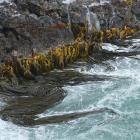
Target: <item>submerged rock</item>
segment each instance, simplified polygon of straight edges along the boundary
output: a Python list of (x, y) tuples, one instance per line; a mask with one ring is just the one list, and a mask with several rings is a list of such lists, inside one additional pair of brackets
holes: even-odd
[(60, 115), (54, 115), (50, 117), (40, 118), (39, 119), (38, 115), (62, 102), (67, 95), (67, 93), (63, 88), (64, 85), (75, 85), (80, 84), (84, 82), (95, 81), (102, 81), (112, 78), (106, 76), (88, 75), (82, 74), (78, 72), (69, 70), (65, 70), (67, 71), (56, 72), (56, 71), (50, 73), (48, 76), (44, 77), (38, 77), (38, 82), (29, 82), (29, 81), (17, 86), (2, 86), (1, 84), (0, 90), (0, 94), (4, 96), (7, 105), (0, 110), (0, 116), (3, 120), (8, 121), (10, 121), (18, 125), (27, 126), (41, 125), (55, 123), (60, 123), (83, 117), (88, 115), (106, 112), (117, 114), (112, 110), (107, 108), (95, 109), (88, 111), (78, 112), (68, 113)]

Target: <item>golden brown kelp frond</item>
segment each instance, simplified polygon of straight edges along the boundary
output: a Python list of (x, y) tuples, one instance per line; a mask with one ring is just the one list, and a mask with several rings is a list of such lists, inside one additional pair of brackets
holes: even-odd
[(106, 30), (103, 31), (103, 39), (104, 41), (109, 40), (120, 39), (124, 39), (130, 36), (134, 35), (134, 34), (136, 31), (135, 27), (134, 29), (126, 26), (123, 28), (113, 28)]
[(94, 30), (91, 36), (91, 40), (90, 38), (91, 42), (96, 42), (100, 43), (103, 42), (103, 41), (105, 37), (105, 35), (103, 31), (98, 31)]
[(1, 81), (0, 84), (4, 84), (5, 85), (7, 83), (17, 85), (18, 84), (17, 80), (18, 82), (16, 75), (15, 75), (13, 67), (10, 65), (5, 64), (1, 64), (0, 67), (0, 77)]
[(2, 65), (1, 64), (2, 70), (2, 76), (6, 77), (10, 79), (14, 77), (20, 77), (18, 76), (28, 79), (34, 79), (35, 75), (40, 75), (48, 72), (55, 68), (59, 69), (63, 69), (66, 65), (75, 61), (80, 58), (83, 58), (88, 57), (90, 51), (88, 50), (90, 49), (89, 44), (87, 41), (80, 39), (80, 37), (74, 42), (70, 44), (60, 46), (62, 47), (55, 48), (51, 48), (47, 50), (47, 54), (43, 54), (41, 53), (35, 54), (31, 57), (21, 57), (21, 58), (13, 56), (9, 62)]
[(124, 0), (124, 3), (125, 1), (128, 6), (132, 6), (133, 2), (133, 0)]
[(13, 77), (15, 77), (15, 75), (13, 67), (10, 65), (3, 64), (1, 68), (2, 68), (2, 76), (4, 77), (8, 77), (10, 79)]
[(98, 31), (94, 30), (93, 31), (90, 39), (91, 43), (94, 42), (100, 43), (106, 41), (112, 41), (118, 39), (126, 39), (126, 38), (134, 35), (134, 34), (138, 29), (139, 27), (140, 29), (140, 26), (137, 25), (134, 29), (126, 26), (122, 28), (113, 28), (105, 30)]
[(53, 66), (54, 68), (58, 68), (63, 69), (64, 67), (64, 52), (62, 48), (56, 48), (52, 50), (52, 60)]

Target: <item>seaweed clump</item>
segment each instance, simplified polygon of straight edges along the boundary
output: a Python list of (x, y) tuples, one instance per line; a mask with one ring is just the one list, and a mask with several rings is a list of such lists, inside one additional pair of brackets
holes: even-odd
[(94, 29), (92, 35), (91, 33), (90, 37), (86, 37), (86, 32), (85, 28), (81, 28), (81, 30), (75, 41), (69, 44), (63, 45), (61, 47), (51, 48), (48, 49), (46, 54), (40, 53), (34, 53), (29, 57), (22, 57), (12, 56), (12, 58), (0, 66), (0, 71), (1, 77), (5, 77), (6, 78), (12, 82), (16, 79), (20, 77), (22, 77), (26, 79), (30, 79), (30, 80), (34, 79), (36, 75), (39, 75), (47, 73), (52, 70), (57, 68), (58, 69), (64, 69), (68, 64), (73, 62), (79, 59), (80, 58), (88, 58), (88, 56), (92, 54), (94, 48), (99, 49), (101, 49), (101, 43), (104, 41), (108, 41), (116, 39), (124, 39), (130, 36), (134, 35), (134, 34), (140, 27), (140, 25), (137, 25), (136, 28), (125, 27), (120, 29), (118, 28), (113, 28), (106, 30), (101, 31), (97, 31)]
[(125, 39), (130, 36), (134, 35), (134, 34), (136, 31), (137, 30), (126, 26), (122, 28), (113, 28), (106, 30), (103, 31), (104, 37), (103, 36), (104, 40), (105, 41), (107, 41), (119, 39), (122, 39), (120, 40)]

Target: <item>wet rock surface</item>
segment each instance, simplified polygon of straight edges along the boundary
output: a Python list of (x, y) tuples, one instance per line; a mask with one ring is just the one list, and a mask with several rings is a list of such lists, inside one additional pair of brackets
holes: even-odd
[[(113, 1), (110, 3), (105, 3), (100, 5), (94, 4), (92, 6), (93, 1), (84, 1), (78, 0), (70, 4), (69, 6), (61, 1), (49, 1), (45, 0), (37, 1), (33, 0), (29, 1), (23, 0), (14, 0), (10, 3), (5, 2), (1, 3), (0, 12), (0, 20), (1, 18), (0, 27), (0, 39), (1, 59), (5, 56), (13, 54), (13, 50), (17, 50), (19, 55), (30, 55), (33, 48), (36, 48), (39, 52), (43, 51), (47, 48), (51, 47), (55, 47), (61, 44), (66, 44), (73, 41), (74, 37), (79, 32), (78, 27), (79, 25), (82, 26), (87, 24), (87, 6), (90, 5), (89, 10), (94, 14), (96, 13), (99, 20), (101, 24), (101, 29), (105, 29), (113, 27), (121, 27), (125, 25), (134, 26), (136, 21), (136, 18), (139, 17), (139, 2), (134, 2), (132, 9), (133, 13), (128, 7), (127, 4), (123, 2)], [(70, 16), (72, 31), (70, 30), (69, 19), (68, 15)]]
[[(5, 54), (7, 54), (11, 55), (13, 50), (17, 50), (18, 54), (18, 55), (22, 55), (26, 56), (30, 54), (31, 54), (32, 47), (33, 48), (35, 48), (40, 52), (46, 49), (46, 48), (58, 46), (58, 44), (67, 43), (71, 41), (72, 41), (73, 37), (72, 33), (67, 26), (66, 23), (63, 22), (60, 17), (56, 11), (52, 11), (53, 14), (51, 16), (50, 12), (46, 13), (43, 15), (38, 15), (37, 16), (36, 11), (29, 11), (32, 10), (37, 10), (39, 11), (37, 3), (27, 2), (27, 3), (23, 1), (24, 2), (17, 1), (19, 2), (11, 3), (1, 3), (2, 7), (0, 9), (1, 17), (0, 15), (1, 21), (1, 35), (0, 39), (1, 47), (1, 56)], [(32, 8), (36, 6), (37, 8)], [(23, 8), (25, 5), (25, 9)]]
[(102, 76), (96, 76), (80, 74), (81, 73), (69, 70), (65, 70), (67, 71), (59, 72), (53, 72), (44, 78), (42, 77), (39, 78), (39, 82), (35, 82), (35, 84), (33, 81), (24, 83), (22, 85), (14, 86), (15, 87), (8, 85), (1, 86), (0, 91), (0, 95), (4, 97), (7, 105), (0, 111), (0, 115), (3, 120), (10, 121), (18, 125), (29, 126), (45, 124), (56, 123), (64, 122), (78, 118), (88, 115), (92, 114), (101, 113), (107, 111), (112, 112), (112, 110), (108, 109), (100, 109), (83, 112), (79, 113), (75, 112), (73, 113), (55, 116), (55, 115), (51, 117), (47, 118), (39, 118), (36, 116), (42, 113), (48, 109), (53, 107), (62, 102), (67, 95), (67, 90), (66, 92), (63, 88), (64, 85), (71, 85), (71, 86), (91, 81), (103, 81), (111, 78), (112, 77)]

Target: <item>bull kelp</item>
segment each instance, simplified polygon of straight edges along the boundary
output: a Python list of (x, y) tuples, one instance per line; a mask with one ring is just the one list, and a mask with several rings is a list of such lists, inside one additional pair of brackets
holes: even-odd
[(79, 59), (87, 59), (92, 54), (94, 58), (93, 49), (96, 49), (95, 48), (99, 50), (101, 49), (101, 46), (102, 42), (108, 41), (112, 41), (116, 39), (120, 39), (121, 40), (131, 36), (140, 29), (138, 24), (135, 28), (131, 28), (126, 26), (122, 28), (113, 28), (106, 30), (98, 31), (94, 28), (93, 31), (91, 35), (87, 37), (86, 34), (86, 29), (82, 27), (80, 32), (78, 36), (75, 40), (75, 41), (69, 44), (64, 44), (61, 46), (54, 48), (50, 48), (45, 51), (47, 53), (36, 53), (33, 49), (31, 56), (29, 57), (23, 57), (13, 56), (5, 61), (4, 64), (1, 64), (1, 77), (4, 77), (8, 79), (12, 82), (16, 80), (16, 78), (21, 77), (25, 78), (26, 79), (34, 79), (36, 75), (39, 75), (47, 73), (52, 70), (55, 69), (63, 69), (69, 64)]

